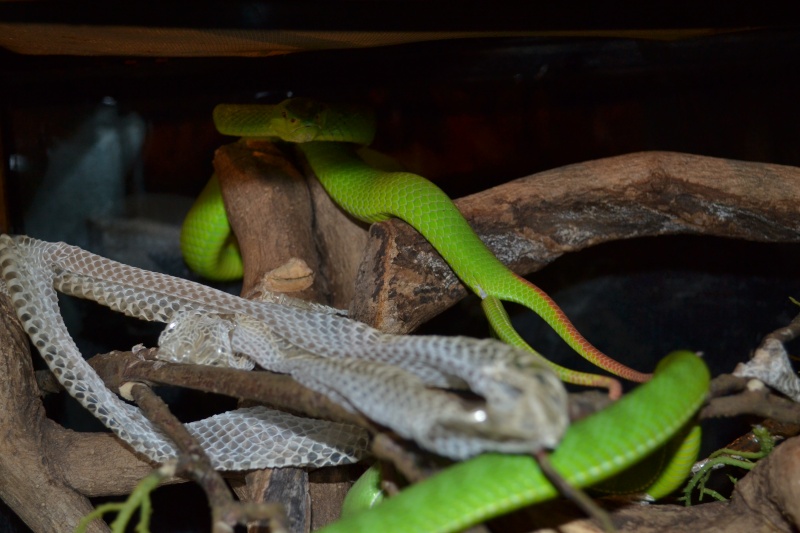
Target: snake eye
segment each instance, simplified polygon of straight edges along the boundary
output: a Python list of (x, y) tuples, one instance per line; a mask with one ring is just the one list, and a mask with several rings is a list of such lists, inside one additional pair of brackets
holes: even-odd
[(470, 414), (473, 419), (476, 423), (483, 423), (488, 420), (488, 416), (487, 411), (481, 408), (473, 410)]

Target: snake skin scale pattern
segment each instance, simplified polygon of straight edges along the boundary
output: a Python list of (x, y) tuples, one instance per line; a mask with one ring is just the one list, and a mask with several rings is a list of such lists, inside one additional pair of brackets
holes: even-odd
[[(55, 291), (96, 301), (131, 317), (173, 323), (172, 329), (203, 314), (218, 320), (233, 319), (232, 351), (246, 354), (267, 369), (290, 374), (304, 384), (326, 394), (348, 408), (357, 410), (442, 455), (461, 458), (483, 451), (532, 451), (555, 445), (567, 426), (566, 393), (557, 377), (534, 360), (529, 353), (493, 340), (387, 335), (328, 309), (315, 309), (242, 299), (192, 282), (127, 266), (63, 243), (48, 243), (27, 237), (2, 235), (0, 239), (0, 267), (7, 292), (29, 336), (63, 386), (85, 407), (136, 450), (159, 462), (175, 457), (175, 449), (137, 410), (107, 389), (79, 353), (60, 316)], [(341, 464), (358, 460), (365, 451), (369, 436), (361, 428), (297, 417), (259, 407), (220, 415), (188, 425), (218, 468), (242, 470), (270, 466)], [(431, 387), (468, 387), (485, 397), (486, 406), (479, 408)]]

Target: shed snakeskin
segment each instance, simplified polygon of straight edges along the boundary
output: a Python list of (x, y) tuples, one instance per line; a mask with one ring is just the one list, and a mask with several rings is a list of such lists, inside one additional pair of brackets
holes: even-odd
[[(268, 370), (291, 374), (295, 379), (433, 451), (458, 460), (485, 451), (529, 452), (555, 445), (567, 427), (566, 394), (558, 378), (526, 352), (497, 341), (455, 337), (387, 335), (321, 306), (295, 305), (247, 300), (184, 280), (127, 266), (63, 243), (49, 243), (23, 236), (0, 235), (0, 265), (4, 286), (28, 335), (64, 388), (131, 447), (159, 463), (177, 455), (174, 447), (137, 409), (112, 394), (83, 359), (60, 317), (55, 290), (74, 296), (94, 300), (128, 316), (170, 324), (160, 340), (167, 353), (182, 342), (201, 347), (200, 352), (218, 354), (228, 351), (235, 362), (245, 355)], [(288, 465), (323, 466), (357, 461), (367, 447), (367, 433), (352, 426), (297, 417), (258, 406), (220, 415), (188, 425), (218, 468), (239, 470)], [(469, 388), (482, 395), (486, 402), (469, 403), (432, 387)], [(208, 332), (221, 329), (230, 333), (230, 348), (219, 344), (219, 337)], [(176, 357), (185, 357), (195, 350), (178, 350)]]

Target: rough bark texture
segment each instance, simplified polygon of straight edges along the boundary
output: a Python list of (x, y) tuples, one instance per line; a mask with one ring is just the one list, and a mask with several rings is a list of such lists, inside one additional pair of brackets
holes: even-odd
[[(604, 242), (635, 237), (688, 233), (740, 238), (754, 241), (800, 242), (800, 169), (777, 165), (735, 161), (676, 153), (644, 152), (575, 164), (525, 177), (456, 201), (457, 205), (484, 242), (513, 270), (522, 275), (534, 272), (566, 252), (576, 251)], [(387, 332), (410, 332), (466, 295), (466, 290), (434, 249), (411, 227), (397, 219), (372, 226), (369, 241), (359, 272), (350, 315)]]
[[(327, 291), (316, 274), (319, 270), (319, 258), (315, 246), (310, 222), (313, 216), (310, 197), (305, 179), (273, 143), (243, 140), (217, 149), (214, 160), (214, 167), (219, 180), (231, 227), (239, 242), (245, 269), (242, 296), (257, 295), (264, 290), (280, 292), (281, 284), (275, 282), (275, 275), (292, 262), (301, 261), (309, 268), (290, 292), (291, 296), (313, 301), (322, 301)], [(302, 533), (309, 530), (308, 474), (299, 468), (265, 470), (250, 472), (246, 477), (246, 487), (236, 487), (237, 496), (246, 501), (280, 502), (286, 507), (291, 532)], [(267, 529), (252, 523), (247, 530), (253, 533)]]
[[(239, 241), (245, 264), (245, 276), (242, 295), (257, 294), (261, 287), (311, 301), (347, 308), (353, 293), (353, 281), (366, 239), (366, 230), (351, 220), (336, 207), (319, 184), (303, 178), (282, 152), (269, 142), (241, 142), (218, 149), (214, 162), (232, 227)], [(338, 518), (343, 499), (354, 478), (351, 468), (327, 468), (314, 475), (315, 483), (310, 483), (308, 471), (294, 468), (285, 468), (272, 471), (253, 472), (247, 476), (248, 490), (238, 489), (239, 496), (255, 500), (282, 502), (286, 508), (292, 532), (301, 532), (316, 529)], [(264, 282), (278, 266), (287, 264), (294, 258), (302, 259), (308, 266), (314, 282), (308, 289), (300, 291), (282, 291), (281, 287)], [(258, 526), (251, 526), (248, 531), (259, 531)], [(311, 494), (315, 498), (313, 511), (311, 505)]]
[(328, 282), (330, 306), (347, 309), (355, 296), (355, 280), (368, 238), (367, 227), (346, 215), (331, 199), (316, 179), (308, 179), (314, 211), (314, 230), (320, 255), (324, 259), (321, 274)]
[[(65, 483), (79, 493), (89, 497), (104, 496), (120, 496), (129, 494), (141, 479), (152, 471), (155, 466), (133, 452), (111, 433), (80, 433), (65, 429), (49, 419), (45, 428), (47, 446), (50, 451), (52, 464), (58, 464)], [(176, 483), (182, 480), (172, 480)]]
[[(0, 371), (0, 432), (3, 436), (0, 454), (0, 496), (33, 531), (56, 532), (74, 528), (82, 516), (91, 511), (92, 507), (88, 499), (66, 484), (61, 468), (71, 466), (52, 460), (53, 442), (47, 440), (46, 419), (43, 406), (39, 400), (30, 357), (27, 337), (20, 327), (9, 299), (2, 295), (0, 302), (0, 360), (2, 367)], [(97, 532), (108, 531), (104, 524), (94, 523), (89, 530)]]
[[(23, 332), (7, 297), (0, 295), (0, 360), (3, 366), (0, 376), (0, 456), (0, 497), (34, 531), (40, 532), (72, 530), (82, 516), (94, 509), (86, 497), (128, 494), (143, 476), (150, 472), (152, 466), (109, 433), (78, 433), (64, 428), (46, 417), (34, 376), (27, 335)], [(104, 523), (95, 521), (88, 527), (92, 532), (109, 531)]]
[[(320, 262), (314, 241), (310, 221), (314, 218), (306, 180), (271, 142), (241, 141), (220, 148), (216, 153), (214, 163), (231, 225), (239, 241), (245, 270), (244, 278), (245, 294), (263, 287), (269, 290), (291, 293), (295, 297), (322, 302), (328, 288), (314, 274), (320, 270)], [(305, 263), (310, 271), (297, 273), (294, 286), (288, 283), (284, 267), (293, 260), (299, 260)]]

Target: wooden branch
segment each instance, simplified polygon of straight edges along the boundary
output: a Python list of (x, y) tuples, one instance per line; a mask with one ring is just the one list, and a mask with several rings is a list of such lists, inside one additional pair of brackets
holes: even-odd
[[(748, 515), (774, 527), (773, 531), (796, 531), (800, 526), (800, 510), (797, 506), (800, 496), (800, 488), (796, 482), (800, 477), (800, 438), (795, 437), (778, 446), (770, 456), (755, 467), (752, 472), (738, 483), (731, 506), (736, 513), (729, 521), (732, 527), (738, 528), (736, 517)], [(747, 531), (740, 527), (737, 531)]]
[[(315, 283), (307, 289), (291, 292), (290, 296), (346, 308), (353, 294), (353, 281), (367, 231), (350, 220), (334, 205), (317, 183), (311, 187), (281, 151), (269, 142), (242, 141), (221, 148), (216, 153), (214, 163), (225, 201), (231, 226), (239, 242), (245, 265), (245, 276), (242, 293), (247, 296), (259, 293), (262, 285), (275, 292), (287, 292), (279, 286), (264, 284), (270, 272), (296, 258), (303, 259)], [(326, 468), (316, 473), (314, 487), (310, 484), (308, 472), (300, 468), (255, 471), (246, 476), (246, 485), (235, 487), (240, 497), (254, 501), (279, 501), (286, 506), (291, 530), (301, 532), (318, 528), (338, 518), (343, 498), (354, 477), (354, 470), (346, 468)], [(309, 498), (312, 492), (315, 498), (313, 509)], [(248, 531), (261, 530), (253, 526)]]
[(304, 387), (289, 376), (265, 371), (255, 372), (231, 368), (163, 362), (155, 359), (157, 348), (134, 353), (116, 351), (91, 357), (89, 362), (110, 389), (117, 390), (125, 382), (139, 382), (184, 387), (215, 394), (219, 394), (267, 405), (280, 410), (302, 415), (365, 427), (374, 431), (374, 424), (362, 415), (350, 411), (331, 400), (323, 394)]
[[(135, 453), (124, 443), (111, 433), (79, 433), (64, 428), (51, 420), (47, 420), (45, 435), (50, 461), (58, 465), (66, 484), (80, 494), (91, 497), (100, 496), (120, 496), (129, 494), (141, 479), (151, 472), (154, 465)], [(176, 479), (165, 482), (170, 484), (183, 481)]]
[[(525, 177), (456, 201), (457, 205), (486, 244), (514, 271), (524, 275), (538, 270), (562, 254), (604, 242), (635, 237), (682, 233), (702, 234), (772, 242), (800, 242), (800, 168), (744, 162), (665, 152), (644, 152), (576, 164)], [(466, 290), (434, 249), (415, 231), (403, 222), (393, 220), (372, 226), (351, 309), (351, 316), (390, 333), (410, 332), (466, 295)]]
[[(355, 280), (368, 238), (367, 226), (349, 217), (336, 205), (316, 179), (308, 179), (314, 211), (314, 231), (318, 249), (323, 259), (322, 274), (327, 280), (330, 293), (329, 304), (337, 308), (348, 309), (355, 296)], [(307, 170), (305, 175), (313, 175)]]
[[(312, 218), (311, 202), (305, 179), (276, 146), (269, 142), (241, 140), (237, 143), (221, 147), (215, 154), (214, 163), (232, 229), (239, 243), (245, 269), (242, 296), (256, 296), (265, 290), (279, 292), (286, 287), (273, 283), (274, 273), (286, 265), (301, 260), (308, 268), (302, 275), (309, 283), (293, 288), (291, 296), (322, 302), (326, 291), (317, 274), (319, 270), (319, 260), (313, 239), (310, 222)], [(235, 485), (234, 490), (242, 500), (257, 503), (270, 501), (282, 503), (286, 507), (290, 530), (294, 533), (303, 533), (308, 530), (307, 498), (297, 498), (297, 490), (304, 495), (308, 490), (308, 477), (306, 472), (290, 467), (296, 486), (290, 491), (278, 482), (286, 473), (274, 475), (278, 470), (267, 469), (251, 472), (246, 476), (245, 485)], [(249, 524), (248, 533), (264, 530), (259, 524)]]
[[(218, 148), (215, 155), (214, 164), (231, 226), (239, 242), (245, 269), (244, 284), (248, 289), (244, 294), (264, 288), (277, 292), (291, 292), (294, 297), (323, 302), (327, 289), (316, 278), (320, 262), (314, 242), (310, 222), (313, 216), (308, 188), (305, 179), (274, 144), (266, 141), (243, 141)], [(295, 284), (287, 283), (286, 275), (280, 275), (281, 268), (294, 259), (302, 261), (307, 267), (307, 271), (295, 276)]]
[(771, 393), (763, 384), (760, 390), (745, 390), (735, 395), (712, 398), (700, 413), (701, 418), (733, 417), (746, 414), (775, 420), (782, 423), (800, 425), (800, 404)]
[[(60, 457), (52, 457), (52, 444), (47, 439), (50, 433), (45, 429), (48, 424), (36, 387), (27, 337), (16, 318), (14, 310), (6, 296), (0, 294), (0, 404), (0, 433), (3, 437), (0, 441), (0, 497), (33, 531), (60, 531), (73, 529), (81, 517), (93, 510), (90, 501), (68, 485), (61, 471)], [(92, 524), (89, 530), (95, 532), (109, 531), (105, 524)]]

